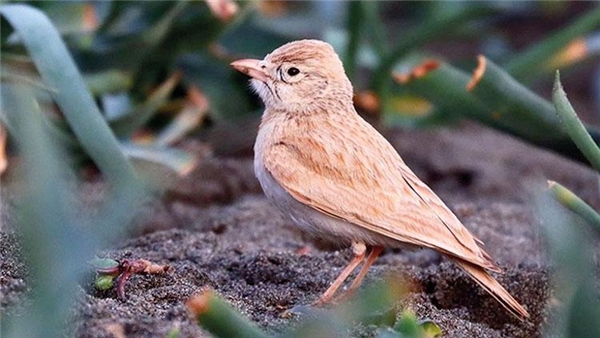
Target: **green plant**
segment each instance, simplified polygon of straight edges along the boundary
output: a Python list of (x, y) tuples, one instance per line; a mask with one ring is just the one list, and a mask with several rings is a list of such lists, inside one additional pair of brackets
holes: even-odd
[[(375, 283), (369, 286), (347, 302), (341, 304), (330, 310), (320, 309), (307, 306), (297, 306), (289, 311), (290, 314), (302, 315), (301, 322), (284, 331), (284, 337), (319, 337), (347, 335), (357, 323), (374, 327), (373, 331), (376, 337), (385, 338), (425, 338), (436, 337), (442, 334), (441, 330), (436, 324), (429, 320), (419, 321), (413, 312), (407, 310), (397, 313), (396, 302), (400, 300), (404, 293), (404, 288), (399, 283), (390, 281), (380, 283)], [(201, 326), (217, 337), (267, 337), (271, 336), (246, 319), (211, 290), (207, 289), (188, 300), (187, 306)]]
[[(558, 65), (564, 67), (593, 58), (600, 50), (583, 38), (600, 25), (600, 7), (596, 7), (538, 43), (517, 53), (508, 54), (502, 64), (506, 70), (498, 66), (488, 58), (483, 59), (483, 75), (472, 88), (466, 89), (472, 76), (461, 69), (420, 51), (422, 45), (449, 35), (465, 35), (465, 27), (470, 27), (492, 16), (506, 15), (500, 7), (490, 4), (456, 7), (451, 10), (442, 4), (432, 7), (435, 14), (425, 18), (414, 28), (402, 32), (401, 39), (388, 46), (380, 41), (385, 40), (375, 6), (357, 2), (350, 7), (350, 16), (361, 20), (349, 20), (348, 31), (350, 35), (344, 60), (351, 76), (357, 67), (359, 50), (366, 49), (365, 45), (360, 43), (362, 34), (371, 33), (374, 54), (377, 59), (375, 64), (362, 64), (373, 72), (369, 87), (375, 91), (379, 109), (386, 124), (427, 124), (453, 121), (464, 117), (475, 120), (522, 138), (537, 145), (545, 147), (579, 160), (585, 160), (573, 149), (573, 145), (567, 134), (561, 129), (551, 104), (526, 88), (520, 81), (533, 81), (548, 73), (549, 69)], [(424, 99), (431, 103), (419, 117), (405, 115), (400, 107), (403, 101), (415, 102), (419, 99)], [(405, 72), (408, 66), (419, 64), (415, 69), (424, 72), (417, 76), (402, 82), (402, 86), (393, 86), (391, 75), (399, 70)], [(588, 131), (597, 142), (600, 138), (598, 129), (586, 124)], [(421, 67), (433, 59), (437, 66), (426, 69)], [(476, 33), (468, 37), (477, 39), (481, 36)]]
[[(514, 56), (504, 63), (504, 68), (520, 82), (530, 81), (548, 73), (560, 66), (564, 67), (566, 65), (557, 65), (555, 58), (571, 43), (577, 41), (590, 32), (592, 32), (600, 26), (600, 7), (591, 10), (587, 13), (576, 19), (567, 26), (553, 33), (548, 37), (542, 41), (522, 51)], [(579, 62), (578, 57), (589, 58), (591, 54), (598, 53), (598, 47), (592, 47), (587, 50), (584, 55), (565, 60), (569, 62)], [(585, 40), (580, 42), (589, 46)]]
[[(6, 83), (15, 81), (29, 83), (40, 89), (36, 94), (43, 110), (53, 114), (53, 100), (59, 104), (60, 112), (65, 117), (66, 125), (62, 119), (50, 118), (47, 123), (54, 129), (53, 133), (60, 136), (61, 140), (75, 150), (79, 149), (80, 141), (86, 154), (90, 156), (89, 147), (94, 145), (85, 138), (98, 140), (102, 145), (106, 144), (106, 138), (99, 138), (94, 134), (98, 128), (87, 130), (85, 126), (92, 120), (94, 124), (103, 123), (99, 119), (107, 120), (119, 141), (118, 145), (126, 155), (162, 164), (184, 174), (194, 162), (193, 156), (176, 149), (168, 148), (163, 145), (144, 145), (130, 141), (133, 134), (148, 122), (161, 106), (167, 102), (180, 77), (176, 76), (167, 81), (154, 92), (146, 101), (135, 107), (124, 106), (118, 109), (125, 110), (118, 115), (108, 107), (101, 113), (89, 94), (88, 86), (94, 95), (107, 103), (115, 100), (115, 92), (130, 89), (133, 84), (132, 72), (110, 68), (104, 71), (94, 71), (82, 77), (74, 65), (72, 57), (63, 44), (60, 34), (53, 25), (42, 13), (24, 5), (7, 5), (9, 14), (5, 15), (6, 20), (11, 23), (27, 50), (29, 57), (10, 55), (2, 60), (2, 80)], [(3, 41), (3, 50), (19, 52), (21, 45)], [(98, 155), (104, 153), (108, 161), (119, 157), (97, 148)], [(186, 132), (191, 128), (179, 128), (182, 133)], [(81, 109), (85, 113), (77, 113), (76, 109)], [(92, 157), (96, 164), (100, 166), (97, 159)], [(58, 46), (52, 50), (46, 46)], [(205, 114), (202, 110), (196, 114)], [(83, 49), (88, 45), (78, 46)], [(192, 121), (197, 124), (201, 121)], [(56, 92), (58, 88), (63, 91)], [(79, 129), (84, 128), (85, 133)], [(86, 29), (81, 27), (82, 32)]]
[[(59, 335), (71, 308), (77, 281), (85, 269), (85, 260), (109, 240), (122, 233), (135, 213), (131, 212), (143, 195), (142, 184), (132, 166), (120, 150), (117, 141), (97, 107), (57, 32), (41, 12), (25, 5), (5, 5), (0, 8), (0, 14), (15, 30), (39, 71), (43, 85), (37, 86), (17, 78), (4, 78), (1, 90), (2, 104), (2, 122), (17, 145), (23, 160), (21, 174), (24, 187), (23, 201), (20, 205), (21, 216), (18, 228), (22, 235), (22, 243), (33, 283), (32, 303), (27, 316), (12, 317), (2, 328), (3, 335), (37, 337)], [(39, 87), (56, 104), (69, 124), (81, 147), (98, 166), (110, 187), (94, 219), (81, 219), (82, 214), (90, 211), (73, 202), (72, 174), (68, 164), (72, 158), (65, 143), (40, 103)]]
[[(558, 71), (556, 73), (553, 92), (553, 99), (556, 112), (562, 123), (562, 127), (566, 133), (570, 136), (573, 142), (589, 162), (590, 162), (597, 172), (600, 172), (600, 149), (587, 131), (586, 128), (580, 120), (568, 100), (560, 82), (560, 75)], [(598, 230), (600, 229), (600, 216), (592, 208), (570, 191), (559, 184), (550, 181), (550, 192), (558, 202), (581, 217)]]
[[(127, 157), (162, 164), (180, 173), (188, 171), (194, 159), (191, 155), (170, 146), (201, 123), (210, 109), (213, 116), (222, 112), (220, 102), (238, 104), (232, 100), (209, 100), (193, 81), (200, 74), (193, 71), (181, 72), (179, 54), (192, 46), (180, 43), (179, 35), (192, 31), (199, 38), (193, 41), (205, 53), (203, 61), (211, 57), (207, 47), (230, 25), (214, 16), (205, 3), (175, 2), (154, 3), (141, 7), (141, 17), (132, 19), (127, 12), (140, 6), (136, 2), (81, 3), (36, 2), (37, 9), (25, 4), (2, 4), (0, 10), (2, 29), (1, 49), (3, 54), (0, 73), (2, 102), (0, 117), (2, 133), (5, 127), (22, 160), (23, 200), (20, 204), (18, 228), (22, 234), (22, 244), (33, 286), (28, 316), (10, 316), (2, 327), (2, 336), (59, 336), (73, 304), (77, 282), (86, 269), (86, 262), (101, 248), (124, 234), (140, 203), (146, 196), (149, 181), (143, 181)], [(102, 204), (90, 208), (75, 197), (80, 182), (72, 170), (71, 164), (80, 164), (83, 158), (90, 158), (98, 168), (108, 187)], [(118, 278), (117, 292), (123, 299), (125, 282), (131, 273), (148, 272), (143, 261), (109, 262), (110, 266), (96, 267), (100, 275), (96, 285), (107, 288)], [(142, 128), (150, 131), (151, 145), (140, 143), (137, 135)], [(107, 11), (99, 24), (94, 16), (103, 9)], [(158, 112), (167, 117), (167, 122), (154, 121)], [(53, 24), (43, 12), (52, 13)], [(217, 82), (223, 77), (219, 74), (211, 77)], [(241, 112), (249, 106), (240, 103)], [(203, 83), (202, 88), (212, 93)], [(5, 148), (2, 144), (2, 161)]]
[(104, 258), (96, 258), (89, 261), (97, 273), (94, 281), (94, 285), (97, 290), (105, 291), (113, 288), (116, 280), (116, 292), (120, 299), (125, 300), (125, 285), (129, 277), (134, 274), (161, 274), (168, 273), (174, 269), (168, 265), (158, 265), (144, 259), (138, 259), (134, 260), (126, 259), (120, 262), (112, 259)]
[(557, 182), (549, 181), (549, 190), (554, 199), (567, 209), (578, 215), (598, 230), (600, 230), (600, 216), (597, 212), (574, 193)]
[(600, 325), (597, 320), (600, 316), (600, 307), (598, 307), (598, 294), (594, 286), (594, 276), (593, 249), (587, 229), (581, 223), (581, 219), (568, 212), (549, 194), (541, 194), (537, 201), (538, 208), (554, 269), (553, 276), (553, 288), (555, 292), (556, 305), (551, 305), (550, 316), (545, 329), (547, 336), (558, 337), (595, 337), (600, 335)]
[[(420, 76), (402, 78), (401, 85), (407, 89), (413, 94), (425, 98), (434, 104), (436, 111), (433, 115), (464, 116), (521, 138), (536, 145), (550, 149), (563, 155), (581, 161), (585, 160), (561, 125), (560, 120), (556, 115), (552, 103), (545, 100), (518, 82), (508, 73), (485, 57), (479, 56), (478, 76), (470, 75), (441, 61), (435, 61), (436, 65)], [(594, 140), (600, 140), (600, 132), (595, 126), (585, 125), (584, 127)]]
[[(384, 117), (397, 112), (392, 102), (398, 97), (390, 76), (393, 70), (403, 68), (416, 57), (423, 60), (421, 49), (427, 43), (440, 40), (449, 36), (468, 36), (473, 39), (482, 40), (483, 35), (473, 31), (472, 27), (482, 28), (482, 22), (491, 17), (510, 14), (506, 7), (498, 6), (492, 3), (480, 3), (467, 6), (451, 6), (440, 3), (423, 6), (428, 12), (413, 29), (402, 30), (402, 34), (393, 34), (399, 38), (390, 44), (386, 37), (386, 33), (377, 10), (382, 4), (358, 1), (350, 4), (347, 29), (348, 35), (345, 51), (344, 64), (352, 80), (359, 64), (373, 72), (369, 86), (375, 92), (379, 101), (379, 108)], [(558, 30), (542, 41), (521, 51), (508, 53), (502, 63), (510, 76), (519, 81), (535, 81), (557, 66), (566, 67), (585, 60), (589, 60), (600, 51), (593, 43), (588, 43), (584, 36), (600, 25), (600, 6), (577, 18), (568, 25)], [(367, 50), (371, 51), (377, 61), (369, 63), (360, 61), (358, 55)], [(369, 44), (360, 38), (369, 33)], [(580, 46), (572, 51), (567, 48), (575, 45)], [(493, 31), (486, 33), (493, 35)]]
[(236, 311), (229, 305), (210, 290), (203, 290), (200, 294), (190, 299), (186, 305), (195, 317), (199, 324), (216, 337), (240, 337), (254, 338), (267, 337), (267, 334)]
[[(547, 330), (561, 337), (576, 337), (587, 336), (594, 337), (600, 335), (600, 325), (597, 320), (600, 316), (600, 311), (598, 305), (598, 294), (594, 288), (593, 273), (595, 269), (592, 260), (592, 245), (586, 235), (587, 230), (581, 223), (582, 219), (591, 226), (599, 234), (600, 215), (582, 200), (566, 188), (554, 182), (550, 182), (549, 192), (538, 197), (538, 206), (550, 251), (555, 266), (554, 285), (560, 304), (559, 310), (552, 314), (554, 318), (548, 323), (553, 323)], [(595, 168), (599, 171), (597, 160), (600, 156), (600, 149), (593, 141), (571, 106), (561, 85), (558, 71), (555, 78), (553, 93), (553, 99), (557, 114), (561, 119), (563, 128), (571, 137), (573, 141)]]

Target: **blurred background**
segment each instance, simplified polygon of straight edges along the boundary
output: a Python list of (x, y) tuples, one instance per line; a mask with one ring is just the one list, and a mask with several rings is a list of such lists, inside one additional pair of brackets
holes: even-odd
[[(25, 2), (45, 12), (64, 40), (100, 110), (119, 138), (139, 143), (173, 144), (186, 135), (209, 142), (219, 155), (249, 154), (262, 105), (248, 88), (246, 77), (233, 71), (228, 65), (233, 60), (244, 57), (260, 58), (285, 42), (306, 38), (317, 38), (331, 43), (343, 59), (347, 72), (355, 87), (357, 108), (372, 122), (382, 122), (385, 126), (424, 127), (456, 122), (468, 118), (486, 122), (486, 117), (473, 111), (473, 106), (457, 104), (453, 93), (444, 93), (444, 87), (455, 83), (436, 79), (407, 84), (392, 81), (392, 73), (405, 74), (428, 59), (450, 67), (456, 81), (468, 80), (476, 66), (476, 55), (481, 54), (500, 66), (515, 79), (545, 98), (550, 97), (554, 71), (560, 68), (577, 112), (587, 121), (595, 121), (600, 103), (600, 70), (597, 64), (600, 39), (597, 29), (598, 11), (595, 2), (530, 2), (526, 1), (480, 2), (465, 1), (447, 2), (244, 1), (67, 1), (39, 1)], [(35, 79), (37, 74), (31, 60), (26, 57), (18, 40), (9, 36), (12, 31), (3, 20), (3, 80), (13, 76)]]

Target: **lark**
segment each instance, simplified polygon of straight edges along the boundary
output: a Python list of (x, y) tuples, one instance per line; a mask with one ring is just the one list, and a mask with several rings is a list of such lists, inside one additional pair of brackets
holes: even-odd
[(330, 302), (341, 285), (360, 264), (365, 262), (346, 292), (352, 292), (358, 288), (372, 264), (385, 248), (429, 248), (442, 253), (456, 264), (514, 315), (522, 319), (530, 315), (489, 272), (500, 272), (499, 268), (481, 246), (482, 242), (475, 238), (438, 196), (414, 174), (387, 140), (375, 129), (358, 115), (353, 105), (353, 88), (344, 70), (341, 60), (329, 44), (316, 40), (302, 40), (288, 43), (276, 49), (262, 60), (246, 59), (230, 63), (233, 68), (252, 77), (251, 85), (264, 102), (265, 107), (254, 148), (254, 171), (267, 197), (300, 228), (316, 237), (341, 245), (350, 245), (355, 256), (316, 303), (320, 304)]

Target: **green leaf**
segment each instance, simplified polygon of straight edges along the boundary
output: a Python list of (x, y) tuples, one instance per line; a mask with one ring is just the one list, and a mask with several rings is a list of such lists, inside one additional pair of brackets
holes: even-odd
[(352, 80), (354, 79), (355, 69), (357, 65), (357, 59), (360, 43), (361, 33), (364, 21), (365, 12), (361, 1), (353, 1), (348, 4), (347, 30), (349, 35), (344, 60), (344, 67), (348, 78)]
[(557, 70), (555, 77), (554, 87), (552, 96), (557, 115), (558, 115), (561, 120), (564, 129), (569, 135), (579, 149), (595, 169), (600, 173), (600, 149), (589, 134), (584, 125), (580, 120), (569, 102), (560, 82), (560, 75)]
[(0, 6), (0, 14), (10, 23), (25, 45), (43, 80), (47, 85), (57, 90), (52, 96), (61, 109), (66, 119), (82, 146), (111, 182), (135, 182), (136, 177), (131, 165), (125, 157), (119, 150), (118, 143), (101, 114), (76, 67), (74, 62), (56, 29), (44, 14), (38, 10), (26, 5), (13, 4)]
[(119, 145), (120, 147), (127, 156), (133, 159), (159, 164), (169, 168), (181, 175), (184, 175), (190, 172), (196, 165), (196, 159), (193, 155), (181, 150), (173, 148), (168, 148), (151, 145), (139, 145), (134, 143), (124, 142)]
[(114, 132), (120, 139), (129, 139), (133, 133), (138, 130), (148, 122), (156, 112), (160, 106), (167, 102), (172, 92), (178, 83), (181, 77), (180, 73), (176, 72), (156, 89), (147, 99), (146, 101), (134, 108), (131, 112), (123, 114), (116, 119), (109, 121)]
[[(432, 70), (421, 77), (400, 83), (402, 87), (408, 89), (409, 93), (423, 98), (433, 103), (439, 112), (437, 114), (444, 114), (450, 119), (461, 116), (473, 119), (502, 130), (506, 129), (502, 120), (496, 119), (493, 114), (492, 110), (486, 107), (486, 105), (475, 98), (466, 90), (466, 86), (470, 79), (470, 75), (444, 62), (435, 60), (440, 63), (436, 69)], [(383, 116), (388, 120), (388, 115), (393, 114), (393, 111)]]
[(553, 110), (552, 104), (539, 96), (518, 82), (505, 71), (490, 60), (481, 56), (479, 56), (480, 65), (484, 62), (485, 66), (483, 76), (470, 90), (471, 95), (483, 103), (488, 110), (490, 115), (494, 115), (496, 119), (502, 121), (503, 125), (524, 138), (539, 143), (549, 143), (559, 139), (564, 139), (566, 135), (559, 126), (559, 122)]
[(389, 51), (388, 43), (386, 37), (386, 33), (384, 25), (384, 20), (380, 17), (379, 9), (382, 3), (375, 1), (363, 1), (362, 3), (365, 13), (365, 19), (366, 23), (365, 26), (369, 31), (370, 40), (375, 51), (380, 57), (386, 55)]
[[(43, 125), (53, 142), (62, 149), (67, 150), (80, 150), (80, 145), (70, 131), (65, 126), (62, 119), (53, 117), (44, 109), (42, 113), (36, 117)], [(4, 110), (0, 110), (0, 120), (4, 125), (12, 137), (18, 137), (18, 129), (14, 126), (18, 123), (19, 115), (23, 112), (14, 110), (8, 105)], [(40, 94), (39, 87), (37, 84), (32, 84), (28, 81), (9, 81), (1, 84), (8, 87), (15, 86), (25, 86), (30, 90), (36, 102), (37, 110), (41, 110), (48, 107), (41, 102), (48, 96)], [(48, 89), (44, 87), (41, 89)], [(43, 99), (40, 99), (41, 95)]]
[(208, 112), (208, 106), (204, 108), (191, 105), (187, 105), (182, 111), (178, 113), (170, 123), (158, 134), (153, 142), (154, 145), (163, 147), (174, 143), (180, 140), (190, 132), (199, 126), (206, 117)]
[(26, 84), (40, 91), (44, 91), (48, 93), (55, 91), (54, 89), (47, 86), (43, 83), (39, 77), (30, 75), (23, 72), (10, 66), (6, 65), (2, 65), (2, 71), (0, 75), (0, 82), (14, 82), (19, 83)]
[[(441, 62), (437, 69), (430, 71), (424, 75), (401, 84), (408, 89), (410, 93), (421, 96), (434, 104), (437, 110), (450, 115), (459, 114), (463, 116), (483, 123), (489, 126), (516, 136), (533, 144), (550, 149), (567, 157), (580, 161), (585, 160), (569, 136), (563, 129), (552, 104), (531, 91), (518, 82), (502, 69), (489, 60), (481, 57), (479, 62), (485, 62), (485, 70), (482, 77), (472, 85), (472, 91), (467, 91), (467, 85), (470, 81), (470, 75), (445, 63)], [(587, 125), (585, 127), (594, 140), (600, 140), (600, 130), (593, 126)]]
[(441, 336), (443, 332), (442, 331), (440, 327), (434, 322), (430, 320), (425, 320), (421, 321), (419, 325), (420, 325), (426, 338), (431, 338)]
[(400, 319), (393, 328), (397, 331), (402, 333), (403, 337), (412, 338), (420, 338), (422, 331), (417, 320), (415, 313), (409, 310), (405, 310), (402, 314)]
[(394, 66), (401, 58), (406, 56), (413, 49), (433, 39), (439, 39), (457, 30), (470, 20), (484, 17), (495, 12), (494, 10), (484, 6), (474, 6), (457, 12), (452, 12), (434, 20), (431, 20), (403, 34), (401, 40), (395, 43), (393, 48), (381, 61), (374, 75), (371, 85), (378, 93), (382, 107), (383, 114), (389, 110), (389, 101), (391, 90), (391, 72)]
[(62, 35), (78, 33), (82, 33), (84, 26), (84, 13), (89, 3), (82, 2), (60, 3), (48, 1), (48, 2), (39, 4), (38, 7), (49, 17), (53, 18), (57, 31)]
[(547, 322), (549, 326), (545, 331), (552, 332), (561, 337), (600, 337), (600, 307), (598, 307), (598, 293), (595, 287), (595, 279), (594, 274), (595, 268), (593, 247), (589, 235), (583, 228), (580, 220), (565, 212), (553, 198), (547, 194), (541, 194), (536, 201), (542, 226), (553, 264), (553, 275), (552, 280), (554, 296), (561, 305), (555, 312), (551, 313)]
[(600, 231), (600, 215), (591, 207), (571, 191), (559, 184), (553, 181), (549, 181), (549, 189), (552, 196), (561, 204), (565, 207), (584, 219), (598, 231)]
[(133, 83), (133, 78), (131, 73), (114, 69), (110, 69), (101, 72), (85, 75), (84, 79), (90, 92), (95, 96), (97, 96), (101, 94), (129, 90)]
[(188, 5), (188, 0), (180, 0), (157, 22), (149, 29), (144, 32), (141, 37), (146, 45), (152, 47), (158, 46), (165, 38), (173, 26), (175, 21), (180, 14), (182, 14)]
[(229, 338), (227, 337), (250, 338), (265, 338), (269, 336), (249, 321), (223, 300), (217, 296), (210, 290), (208, 290), (188, 301), (187, 305), (200, 325), (206, 330), (216, 337)]
[(119, 262), (116, 261), (112, 259), (106, 258), (95, 258), (87, 262), (92, 266), (97, 269), (106, 269), (115, 268), (119, 266)]
[[(271, 30), (257, 25), (258, 15), (248, 15), (242, 18), (236, 24), (224, 31), (222, 35), (218, 37), (218, 43), (233, 54), (240, 54), (249, 55), (261, 58), (272, 51), (276, 48), (293, 39), (292, 37), (287, 36), (276, 30)], [(258, 36), (262, 37), (259, 39), (255, 38)]]
[(111, 289), (114, 285), (115, 277), (111, 275), (99, 275), (95, 278), (94, 282), (94, 286), (97, 290), (104, 291)]
[[(256, 98), (249, 95), (248, 90), (248, 81), (247, 77), (234, 73), (230, 66), (209, 55), (199, 54), (198, 55), (190, 56), (181, 62), (181, 66), (186, 82), (199, 88), (210, 100), (210, 107), (211, 117), (227, 120), (235, 120), (246, 116), (257, 109), (258, 103)], [(236, 79), (241, 81), (234, 81)]]
[(140, 202), (142, 193), (141, 183), (126, 156), (121, 152), (116, 138), (105, 121), (86, 86), (73, 60), (59, 34), (45, 15), (38, 10), (26, 5), (11, 4), (0, 6), (0, 13), (13, 27), (27, 50), (45, 84), (57, 91), (51, 94), (83, 149), (95, 163), (104, 175), (111, 189), (109, 194), (98, 214), (104, 217), (97, 217), (96, 235), (104, 240), (117, 237), (126, 230), (126, 226), (135, 215), (133, 206)]
[(60, 336), (68, 316), (72, 315), (72, 302), (76, 293), (78, 279), (83, 275), (86, 260), (98, 246), (98, 240), (85, 231), (88, 227), (75, 217), (72, 197), (67, 195), (72, 187), (65, 179), (70, 171), (66, 165), (69, 161), (65, 153), (59, 150), (40, 117), (44, 114), (41, 112), (30, 87), (18, 84), (2, 84), (1, 91), (2, 111), (10, 112), (13, 135), (22, 157), (22, 166), (18, 172), (25, 192), (24, 197), (19, 206), (18, 229), (22, 237), (23, 250), (32, 284), (31, 296), (32, 304), (27, 310), (28, 316), (17, 316), (3, 320), (2, 332), (12, 337), (37, 337)]
[(544, 70), (545, 65), (565, 46), (576, 38), (581, 37), (588, 32), (592, 31), (600, 26), (600, 5), (578, 18), (571, 25), (559, 29), (549, 37), (522, 52), (515, 55), (510, 61), (505, 64), (505, 70), (520, 81), (531, 79)]

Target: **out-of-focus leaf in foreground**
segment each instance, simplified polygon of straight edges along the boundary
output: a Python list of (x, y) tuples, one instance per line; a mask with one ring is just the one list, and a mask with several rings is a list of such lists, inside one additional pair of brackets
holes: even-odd
[(26, 191), (23, 203), (20, 208), (22, 217), (18, 228), (22, 236), (22, 243), (32, 281), (32, 303), (26, 315), (5, 320), (2, 327), (3, 335), (14, 337), (38, 337), (59, 336), (70, 312), (76, 291), (76, 283), (85, 268), (85, 257), (91, 257), (99, 239), (88, 232), (89, 225), (76, 221), (75, 212), (71, 199), (67, 194), (71, 190), (66, 180), (69, 168), (65, 166), (65, 154), (60, 152), (55, 146), (56, 142), (47, 132), (39, 117), (42, 113), (39, 109), (31, 91), (27, 86), (3, 84), (2, 89), (2, 109), (19, 114), (11, 114), (11, 123), (15, 132), (15, 139), (23, 159), (20, 172), (26, 185)]
[(551, 310), (551, 319), (547, 321), (546, 331), (553, 336), (564, 337), (600, 337), (600, 308), (598, 298), (599, 296), (594, 286), (593, 275), (595, 269), (592, 259), (592, 247), (585, 227), (580, 223), (580, 219), (574, 217), (548, 194), (542, 194), (538, 199), (538, 211), (542, 221), (542, 227), (545, 233), (554, 267), (554, 275), (553, 279), (556, 301), (550, 304), (557, 304)]
[(35, 85), (19, 81), (4, 81), (1, 88), (2, 101), (1, 118), (18, 147), (23, 167), (18, 170), (25, 189), (18, 219), (24, 250), (32, 280), (32, 304), (26, 315), (12, 318), (2, 328), (4, 334), (17, 337), (45, 337), (62, 335), (77, 290), (76, 285), (86, 267), (85, 261), (107, 240), (123, 233), (134, 214), (133, 209), (142, 196), (139, 180), (130, 163), (120, 149), (117, 141), (100, 112), (56, 29), (41, 11), (25, 5), (2, 5), (0, 15), (11, 25), (39, 73), (50, 99), (55, 102), (81, 146), (99, 167), (110, 186), (103, 204), (96, 210), (93, 217), (85, 217), (91, 211), (86, 209), (80, 199), (70, 196), (76, 193), (75, 176), (67, 165), (72, 162), (64, 141), (56, 131), (57, 127), (41, 109)]
[(553, 181), (549, 181), (549, 190), (551, 195), (563, 206), (585, 220), (596, 229), (600, 234), (600, 215), (592, 208), (580, 198), (572, 192), (563, 186)]

